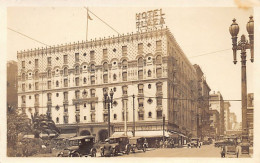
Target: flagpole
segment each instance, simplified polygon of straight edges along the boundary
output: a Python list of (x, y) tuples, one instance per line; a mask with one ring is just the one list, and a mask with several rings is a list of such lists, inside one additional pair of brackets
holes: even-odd
[(86, 41), (88, 41), (88, 18), (89, 20), (88, 16), (89, 18), (88, 11), (88, 7), (87, 10), (87, 22), (86, 35)]

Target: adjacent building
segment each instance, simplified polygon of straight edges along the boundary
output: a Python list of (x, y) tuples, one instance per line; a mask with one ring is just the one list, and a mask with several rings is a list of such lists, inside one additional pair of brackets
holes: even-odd
[(213, 110), (217, 110), (219, 113), (219, 119), (220, 123), (219, 132), (220, 135), (224, 135), (225, 126), (224, 117), (224, 101), (222, 96), (220, 92), (219, 91), (216, 93), (210, 94), (210, 108)]
[(63, 133), (76, 133), (79, 135), (87, 135), (91, 134), (96, 136), (97, 140), (104, 140), (107, 136), (108, 124), (108, 111), (107, 107), (104, 103), (104, 92), (114, 91), (112, 106), (110, 114), (111, 128), (111, 132), (124, 132), (124, 122), (127, 121), (127, 131), (133, 131), (133, 111), (134, 109), (135, 128), (136, 132), (147, 131), (162, 131), (163, 125), (163, 116), (165, 116), (165, 130), (177, 133), (183, 137), (192, 136), (197, 136), (197, 126), (196, 122), (197, 108), (197, 76), (196, 71), (179, 46), (174, 37), (168, 29), (163, 29), (140, 33), (123, 35), (85, 42), (81, 42), (31, 50), (18, 52), (18, 105), (20, 109), (28, 114), (47, 114), (53, 120)]
[(18, 85), (17, 74), (18, 70), (17, 63), (16, 61), (8, 61), (7, 64), (7, 105), (11, 107), (17, 108), (18, 102), (18, 97), (17, 93)]
[(198, 109), (198, 113), (197, 118), (198, 118), (197, 122), (198, 130), (197, 128), (198, 133), (198, 137), (200, 137), (203, 141), (203, 137), (208, 137), (210, 133), (210, 121), (209, 102), (209, 93), (211, 90), (206, 81), (204, 74), (199, 65), (195, 64), (194, 67), (196, 70), (197, 76), (198, 82), (197, 80), (198, 96), (198, 103), (197, 105)]

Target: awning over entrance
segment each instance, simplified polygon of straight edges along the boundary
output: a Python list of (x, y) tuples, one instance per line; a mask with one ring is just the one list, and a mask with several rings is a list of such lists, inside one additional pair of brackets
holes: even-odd
[(76, 136), (76, 133), (70, 133), (66, 134), (61, 134), (55, 139), (69, 139)]
[[(112, 137), (125, 136), (125, 132), (115, 132), (110, 136)], [(127, 136), (132, 137), (133, 136), (132, 132), (128, 131), (127, 134)]]
[[(162, 130), (160, 131), (135, 131), (135, 136), (140, 137), (163, 137), (163, 132)], [(178, 134), (167, 132), (169, 131), (165, 131), (164, 133), (165, 137), (178, 137)], [(123, 136), (124, 134), (124, 132), (114, 132), (112, 136), (113, 137), (119, 136)], [(133, 137), (133, 133), (129, 131), (127, 132), (127, 136), (132, 137)]]

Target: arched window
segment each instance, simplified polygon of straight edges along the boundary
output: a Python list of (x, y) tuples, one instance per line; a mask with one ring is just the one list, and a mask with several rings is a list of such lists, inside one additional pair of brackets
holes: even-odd
[(117, 114), (114, 114), (114, 120), (118, 119), (117, 118)]
[(127, 67), (127, 60), (123, 60), (122, 63), (123, 69), (126, 69)]
[(138, 66), (143, 66), (143, 58), (141, 56), (138, 60)]
[(80, 73), (79, 70), (79, 66), (76, 66), (75, 69), (75, 74), (79, 74)]
[(59, 117), (56, 118), (56, 123), (59, 123)]
[(115, 73), (113, 76), (113, 80), (116, 81), (117, 79), (117, 75)]
[(29, 84), (29, 90), (31, 90), (31, 84)]
[(91, 64), (91, 71), (94, 72), (95, 70), (95, 65), (93, 64)]
[(151, 77), (151, 72), (152, 74), (151, 70), (148, 70), (148, 77)]
[(48, 78), (52, 77), (51, 76), (51, 70), (48, 70), (47, 73)]
[(22, 73), (22, 80), (25, 80), (25, 73)]
[(35, 71), (35, 79), (37, 80), (39, 78), (39, 74), (38, 71)]
[(148, 115), (149, 118), (153, 117), (152, 116), (152, 112), (149, 112)]
[(160, 60), (162, 60), (161, 55), (158, 55), (156, 58), (156, 64), (161, 64), (162, 61)]
[(68, 68), (66, 66), (64, 69), (64, 76), (67, 76), (68, 74)]
[(84, 84), (86, 84), (87, 80), (87, 78), (85, 76), (83, 80)]
[(56, 87), (59, 87), (59, 81), (56, 81)]
[(108, 63), (106, 61), (103, 65), (103, 71), (106, 72), (108, 71)]

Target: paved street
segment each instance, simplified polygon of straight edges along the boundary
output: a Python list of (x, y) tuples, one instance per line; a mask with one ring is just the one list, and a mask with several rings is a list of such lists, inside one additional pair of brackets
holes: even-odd
[(200, 148), (177, 148), (169, 149), (171, 148), (159, 149), (151, 149), (145, 153), (141, 151), (135, 152), (137, 153), (132, 153), (128, 155), (124, 155), (121, 157), (218, 157), (219, 159), (220, 155), (220, 148), (213, 147), (215, 146), (213, 145), (205, 145)]

